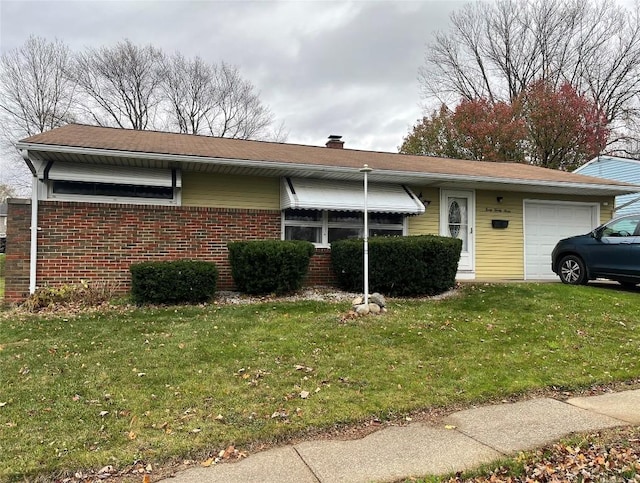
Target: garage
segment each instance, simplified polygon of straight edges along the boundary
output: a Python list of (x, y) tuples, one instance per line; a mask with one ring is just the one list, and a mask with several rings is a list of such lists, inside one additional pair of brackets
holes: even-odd
[(598, 204), (587, 203), (551, 202), (529, 200), (524, 202), (524, 245), (525, 267), (525, 279), (536, 280), (553, 279), (558, 278), (551, 269), (551, 253), (558, 240), (575, 235), (587, 233), (594, 228), (599, 225), (599, 209)]

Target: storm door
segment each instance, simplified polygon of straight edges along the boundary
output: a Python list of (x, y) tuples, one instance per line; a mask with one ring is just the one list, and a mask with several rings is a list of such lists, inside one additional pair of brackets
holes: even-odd
[(474, 199), (474, 193), (471, 191), (454, 191), (442, 190), (440, 221), (440, 235), (452, 237), (462, 240), (462, 250), (460, 260), (458, 267), (458, 272), (472, 272), (474, 269)]

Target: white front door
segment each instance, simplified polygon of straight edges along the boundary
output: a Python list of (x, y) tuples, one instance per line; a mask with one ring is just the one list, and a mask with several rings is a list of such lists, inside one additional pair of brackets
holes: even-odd
[(474, 191), (463, 191), (441, 190), (440, 235), (447, 236), (458, 238), (462, 241), (462, 250), (458, 268), (459, 276), (464, 277), (465, 273), (459, 272), (466, 272), (469, 276), (474, 270), (474, 214), (475, 210), (474, 195)]

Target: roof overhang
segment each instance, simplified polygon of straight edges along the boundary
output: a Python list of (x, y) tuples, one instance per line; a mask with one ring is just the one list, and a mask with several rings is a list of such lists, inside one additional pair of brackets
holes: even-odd
[[(329, 166), (318, 164), (283, 162), (264, 160), (252, 160), (113, 150), (72, 146), (64, 146), (19, 142), (15, 145), (22, 153), (31, 170), (35, 173), (32, 160), (59, 160), (86, 163), (155, 168), (164, 168), (177, 167), (190, 171), (257, 176), (331, 179), (337, 180), (354, 181), (362, 179), (362, 173), (357, 169), (349, 167)], [(609, 196), (640, 192), (640, 186), (618, 184), (537, 180), (522, 178), (502, 178), (498, 176), (480, 176), (381, 169), (375, 169), (368, 175), (371, 182), (442, 188), (475, 189), (572, 195)]]

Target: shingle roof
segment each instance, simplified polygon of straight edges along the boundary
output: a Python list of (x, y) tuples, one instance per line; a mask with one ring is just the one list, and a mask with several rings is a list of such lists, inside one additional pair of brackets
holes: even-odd
[(70, 124), (59, 128), (21, 140), (17, 147), (23, 149), (42, 149), (48, 146), (71, 147), (137, 153), (151, 153), (170, 156), (188, 156), (206, 158), (212, 162), (216, 159), (235, 159), (274, 163), (359, 169), (366, 163), (373, 169), (407, 173), (461, 176), (557, 183), (570, 183), (618, 187), (625, 186), (624, 183), (523, 164), (473, 161), (347, 149), (333, 149), (325, 147), (211, 137), (152, 131), (142, 131), (75, 124)]

